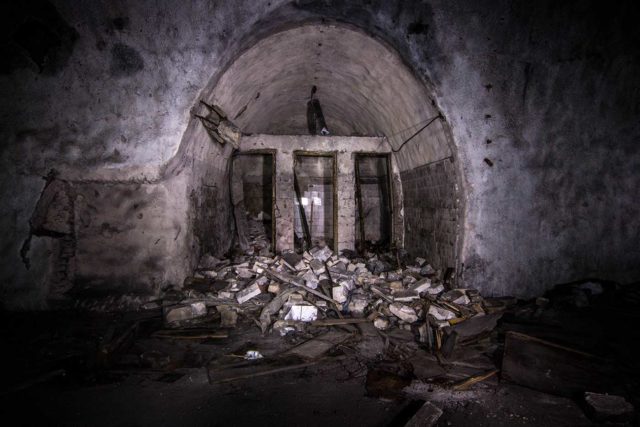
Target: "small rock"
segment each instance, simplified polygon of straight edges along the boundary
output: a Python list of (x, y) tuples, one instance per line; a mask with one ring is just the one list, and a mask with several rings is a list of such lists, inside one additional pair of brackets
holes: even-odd
[(633, 405), (627, 401), (624, 397), (613, 395), (585, 392), (585, 400), (596, 419), (601, 422), (607, 421), (616, 422), (621, 422), (628, 421), (632, 418), (634, 411)]
[(269, 285), (267, 289), (268, 292), (271, 293), (278, 294), (280, 291), (280, 284), (272, 281)]
[(430, 305), (428, 312), (431, 316), (432, 316), (437, 320), (444, 321), (452, 319), (456, 317), (455, 313), (449, 310), (435, 306), (436, 305)]
[(390, 324), (389, 320), (385, 317), (380, 316), (375, 319), (373, 323), (376, 328), (380, 330), (384, 330), (388, 329)]
[(312, 289), (316, 289), (318, 286), (319, 280), (318, 278), (310, 268), (302, 277), (302, 279), (304, 279), (306, 283), (306, 286)]
[(240, 290), (236, 295), (236, 299), (240, 305), (247, 301), (255, 297), (261, 293), (261, 290), (257, 282), (255, 282), (250, 285), (244, 289)]
[(389, 309), (395, 316), (408, 323), (412, 323), (418, 320), (418, 317), (414, 309), (408, 306), (396, 303), (394, 303), (389, 305)]
[(169, 308), (166, 312), (165, 317), (166, 322), (170, 324), (193, 319), (205, 316), (207, 313), (207, 308), (204, 302), (197, 302), (187, 305), (173, 308)]
[(348, 309), (350, 313), (356, 317), (360, 317), (364, 315), (369, 302), (368, 298), (364, 295), (360, 294), (353, 294), (351, 300), (348, 305)]

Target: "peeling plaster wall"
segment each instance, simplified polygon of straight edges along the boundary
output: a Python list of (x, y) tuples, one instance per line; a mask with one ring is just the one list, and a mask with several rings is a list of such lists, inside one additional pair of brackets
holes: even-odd
[[(229, 63), (265, 36), (306, 22), (342, 23), (365, 32), (398, 54), (422, 85), (414, 98), (397, 93), (425, 113), (441, 111), (447, 120), (445, 128), (431, 127), (408, 144), (397, 158), (400, 171), (413, 170), (427, 163), (452, 154), (464, 206), (462, 256), (465, 284), (489, 294), (533, 295), (556, 283), (593, 275), (627, 282), (640, 278), (639, 230), (640, 147), (640, 114), (638, 6), (628, 0), (611, 4), (577, 0), (528, 2), (496, 0), (480, 3), (460, 1), (277, 1), (109, 2), (79, 3), (75, 1), (56, 0), (51, 3), (60, 19), (56, 27), (64, 35), (61, 49), (45, 57), (32, 56), (12, 33), (22, 21), (9, 15), (2, 36), (8, 60), (0, 72), (0, 164), (0, 226), (3, 234), (1, 279), (4, 304), (39, 308), (46, 297), (53, 247), (49, 237), (34, 237), (31, 247), (32, 269), (22, 270), (19, 253), (43, 185), (42, 176), (55, 167), (68, 182), (141, 185), (167, 186), (176, 200), (189, 200), (187, 211), (180, 209), (181, 225), (191, 223), (181, 248), (192, 248), (184, 271), (202, 249), (220, 251), (232, 228), (225, 215), (228, 199), (223, 182), (230, 148), (212, 147), (189, 114), (199, 97), (211, 95)], [(380, 130), (395, 148), (417, 128), (405, 130), (379, 105), (359, 115), (368, 125), (351, 119), (362, 110), (347, 102), (327, 109), (327, 122), (342, 114), (360, 131), (370, 132), (370, 123), (387, 123)], [(387, 89), (384, 82), (371, 81), (352, 96)], [(333, 58), (316, 45), (303, 59), (319, 54), (329, 68)], [(122, 230), (137, 218), (103, 221)], [(409, 126), (430, 118), (420, 113), (400, 122)], [(319, 74), (318, 88), (330, 87), (330, 76)], [(162, 220), (156, 229), (172, 235), (175, 229)], [(310, 81), (304, 80), (302, 105), (306, 100)], [(217, 209), (214, 214), (204, 213), (207, 202)], [(184, 173), (174, 184), (159, 183)], [(158, 206), (169, 206), (171, 202), (159, 199)], [(115, 244), (103, 250), (117, 251)]]

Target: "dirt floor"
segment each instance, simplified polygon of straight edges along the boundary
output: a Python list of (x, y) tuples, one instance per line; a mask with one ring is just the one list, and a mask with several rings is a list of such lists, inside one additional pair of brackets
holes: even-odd
[[(152, 333), (159, 327), (160, 315), (134, 313), (110, 315), (69, 312), (6, 314), (2, 317), (4, 383), (0, 397), (0, 409), (5, 419), (15, 420), (12, 425), (117, 425), (300, 426), (328, 425), (335, 426), (403, 426), (427, 400), (442, 409), (443, 413), (436, 426), (572, 426), (593, 425), (574, 400), (541, 393), (501, 381), (495, 376), (464, 391), (453, 391), (434, 382), (425, 382), (416, 376), (440, 376), (438, 364), (410, 355), (414, 368), (407, 370), (406, 363), (372, 358), (384, 343), (376, 335), (353, 325), (337, 328), (354, 335), (317, 360), (307, 361), (283, 359), (278, 356), (309, 338), (304, 336), (262, 335), (256, 326), (243, 322), (225, 339), (179, 340), (153, 337)], [(464, 349), (455, 359), (459, 361), (446, 375), (455, 375), (455, 370), (480, 363), (478, 353)], [(108, 337), (129, 336), (111, 355), (112, 347), (104, 347)], [(265, 357), (255, 362), (242, 359), (247, 350), (257, 350)], [(404, 348), (399, 334), (391, 339), (397, 352), (413, 348), (408, 340)], [(130, 324), (138, 325), (134, 334), (126, 334)], [(244, 375), (251, 378), (236, 379)]]

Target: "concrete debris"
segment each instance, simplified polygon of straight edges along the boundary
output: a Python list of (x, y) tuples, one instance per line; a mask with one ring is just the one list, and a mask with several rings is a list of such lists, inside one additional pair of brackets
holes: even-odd
[(370, 302), (369, 298), (362, 294), (355, 294), (351, 299), (348, 305), (348, 310), (353, 316), (357, 317), (361, 317), (365, 315), (365, 311)]
[(244, 358), (246, 360), (256, 360), (264, 358), (264, 357), (259, 351), (255, 350), (250, 350), (245, 353)]
[(317, 320), (318, 314), (318, 310), (316, 306), (297, 304), (293, 305), (285, 317), (285, 320), (299, 321), (306, 322), (311, 322)]
[(389, 305), (390, 312), (400, 319), (408, 323), (412, 323), (417, 321), (418, 317), (414, 309), (408, 306), (396, 303), (394, 303)]
[(333, 254), (332, 250), (328, 247), (324, 246), (326, 247), (320, 248), (316, 247), (312, 248), (309, 252), (314, 259), (323, 262), (323, 263), (330, 259)]
[(310, 269), (306, 271), (306, 273), (301, 278), (305, 280), (306, 286), (312, 289), (316, 289), (318, 287), (319, 281), (319, 280), (315, 273)]
[[(487, 321), (475, 320), (504, 310), (504, 306), (483, 299), (476, 290), (456, 288), (449, 269), (435, 270), (423, 256), (412, 259), (402, 254), (343, 251), (336, 255), (329, 247), (314, 247), (301, 253), (287, 252), (275, 256), (268, 254), (269, 244), (265, 236), (252, 232), (248, 247), (242, 253), (223, 260), (207, 255), (202, 258), (195, 278), (187, 278), (183, 289), (174, 290), (170, 302), (168, 293), (158, 304), (165, 308), (167, 323), (196, 318), (207, 313), (206, 307), (216, 307), (211, 316), (219, 315), (219, 325), (223, 328), (234, 328), (242, 321), (245, 325), (258, 324), (263, 334), (273, 331), (283, 336), (295, 332), (304, 332), (309, 328), (330, 327), (357, 321), (369, 323), (372, 329), (389, 333), (400, 330), (411, 334), (430, 351), (439, 351), (445, 343), (452, 348), (458, 342), (474, 339), (493, 330), (500, 315), (487, 317)], [(598, 290), (597, 286), (584, 285), (595, 294)]]
[(627, 401), (624, 397), (620, 396), (587, 392), (585, 394), (585, 401), (591, 414), (595, 420), (599, 422), (618, 423), (631, 421), (634, 413), (634, 408), (632, 404)]
[(177, 324), (181, 322), (187, 321), (206, 316), (207, 312), (207, 308), (205, 302), (195, 302), (187, 305), (168, 308), (165, 313), (165, 320), (168, 325)]
[(236, 327), (238, 315), (236, 311), (228, 305), (220, 305), (216, 307), (221, 317), (220, 327), (225, 328), (232, 328)]
[(374, 325), (377, 329), (381, 330), (385, 330), (389, 328), (390, 324), (389, 320), (387, 318), (383, 317), (378, 317), (374, 319)]
[(254, 282), (253, 284), (244, 289), (236, 293), (236, 298), (239, 304), (242, 304), (258, 295), (262, 292), (258, 283)]
[(428, 314), (432, 316), (437, 320), (449, 320), (454, 318), (457, 316), (452, 311), (433, 305), (431, 305), (428, 310)]

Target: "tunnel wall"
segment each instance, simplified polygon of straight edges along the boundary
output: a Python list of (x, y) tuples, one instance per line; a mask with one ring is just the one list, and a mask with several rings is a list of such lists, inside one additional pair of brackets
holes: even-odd
[(404, 214), (406, 231), (405, 244), (407, 250), (416, 255), (427, 257), (429, 262), (436, 268), (442, 269), (451, 268), (456, 269), (458, 240), (460, 236), (461, 219), (460, 194), (456, 177), (456, 170), (452, 160), (448, 158), (442, 160), (416, 167), (401, 173), (404, 201)]
[[(593, 275), (629, 283), (640, 278), (640, 253), (637, 247), (640, 214), (636, 196), (640, 183), (639, 169), (640, 107), (637, 6), (627, 0), (613, 5), (592, 1), (536, 2), (493, 0), (478, 5), (462, 1), (349, 1), (192, 2), (187, 6), (142, 1), (130, 3), (94, 2), (89, 5), (72, 1), (52, 0), (59, 40), (43, 57), (13, 35), (23, 21), (3, 12), (5, 59), (0, 75), (1, 192), (0, 225), (3, 234), (1, 279), (4, 305), (38, 306), (46, 296), (55, 245), (49, 236), (35, 236), (30, 243), (31, 269), (23, 269), (19, 250), (29, 233), (29, 221), (43, 190), (42, 177), (55, 167), (65, 181), (105, 181), (105, 185), (130, 181), (155, 183), (178, 174), (174, 159), (188, 160), (184, 147), (199, 141), (189, 129), (194, 125), (190, 112), (204, 88), (214, 85), (227, 64), (256, 41), (279, 30), (308, 22), (336, 22), (359, 28), (393, 48), (433, 95), (418, 98), (444, 114), (451, 138), (454, 157), (464, 209), (461, 219), (461, 261), (464, 284), (488, 294), (531, 296), (555, 284)], [(188, 198), (190, 206), (202, 206), (200, 183), (215, 187), (225, 172), (224, 151), (212, 171), (193, 173), (171, 197)], [(425, 135), (402, 150), (407, 162), (399, 169), (405, 174), (439, 158), (424, 151), (435, 143)], [(209, 220), (190, 208), (187, 220), (208, 228)], [(224, 221), (204, 234), (224, 236), (231, 227)], [(221, 214), (225, 208), (224, 188), (215, 192)], [(391, 141), (396, 148), (410, 131)], [(103, 250), (117, 251), (116, 244)]]

